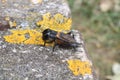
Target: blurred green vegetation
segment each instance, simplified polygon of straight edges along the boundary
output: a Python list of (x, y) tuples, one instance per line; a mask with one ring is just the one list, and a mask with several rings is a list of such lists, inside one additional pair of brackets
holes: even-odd
[[(118, 10), (118, 11), (113, 8), (110, 8), (110, 9), (106, 11), (102, 11), (100, 8), (100, 4), (101, 0), (68, 0), (72, 12), (73, 26), (71, 26), (75, 29), (79, 30), (82, 34), (85, 41), (86, 47), (88, 51), (90, 56), (91, 56), (96, 69), (96, 71), (100, 78), (100, 80), (106, 80), (106, 76), (114, 74), (113, 73), (111, 68), (114, 62), (120, 62), (120, 10)], [(108, 0), (110, 1), (112, 0)], [(115, 5), (114, 3), (113, 5)], [(120, 6), (119, 7), (120, 9)]]

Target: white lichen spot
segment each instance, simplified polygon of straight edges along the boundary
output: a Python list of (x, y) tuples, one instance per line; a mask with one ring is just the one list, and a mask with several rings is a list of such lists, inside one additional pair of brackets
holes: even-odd
[(32, 69), (33, 72), (37, 72), (37, 70), (36, 69)]
[(28, 80), (28, 77), (27, 77), (23, 80)]
[(42, 0), (32, 0), (30, 1), (34, 4), (38, 4), (42, 2)]
[(38, 74), (34, 76), (37, 78), (39, 78), (43, 76), (44, 75)]
[(15, 53), (18, 51), (14, 48), (12, 51)]

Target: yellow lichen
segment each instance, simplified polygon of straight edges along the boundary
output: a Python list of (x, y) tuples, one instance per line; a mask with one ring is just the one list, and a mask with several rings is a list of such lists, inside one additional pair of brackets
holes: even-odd
[[(35, 29), (29, 29), (21, 30), (22, 29), (15, 30), (11, 30), (12, 34), (4, 36), (5, 41), (12, 43), (16, 43), (21, 44), (19, 43), (30, 44), (39, 44), (43, 45), (44, 43), (44, 41), (42, 39), (42, 34), (41, 32), (47, 28), (49, 28), (53, 30), (62, 31), (70, 30), (72, 20), (71, 22), (71, 19), (66, 18), (62, 15), (61, 14), (57, 14), (53, 17), (51, 19), (51, 17), (50, 13), (46, 13), (48, 14), (43, 15), (43, 20), (37, 22), (36, 25), (39, 26), (41, 26)], [(11, 26), (16, 26), (16, 24), (17, 23), (13, 22), (12, 21)], [(25, 36), (27, 35), (28, 37)], [(38, 30), (39, 28), (39, 32)]]
[(9, 22), (10, 28), (15, 28), (17, 25), (16, 21), (14, 19), (12, 22), (9, 16), (6, 16), (4, 19)]
[[(36, 43), (36, 39), (35, 41), (36, 37), (40, 37), (38, 36), (41, 35), (34, 30), (11, 30), (12, 34), (10, 35), (4, 36), (4, 37), (7, 42), (14, 43), (19, 43), (17, 44), (22, 43), (23, 43), (27, 44), (29, 41), (29, 44), (32, 44), (34, 40), (34, 43)], [(25, 34), (28, 34), (29, 38), (28, 37), (27, 39)], [(30, 37), (34, 35), (34, 38)], [(38, 41), (41, 42), (43, 41)], [(37, 35), (36, 36), (36, 34), (37, 34)]]
[(43, 35), (41, 33), (36, 31), (37, 30), (32, 30), (29, 29), (25, 30), (11, 30), (12, 34), (10, 35), (4, 36), (4, 37), (7, 42), (21, 44), (19, 43), (30, 44), (39, 44), (43, 45), (44, 43), (44, 42), (41, 37)]
[(9, 21), (10, 28), (13, 28), (17, 26), (17, 25), (16, 21)]
[(47, 28), (49, 28), (53, 30), (62, 31), (69, 31), (70, 30), (72, 21), (71, 18), (67, 18), (63, 16), (64, 15), (57, 13), (59, 14), (57, 14), (52, 17), (51, 18), (51, 14), (50, 13), (46, 13), (48, 14), (43, 15), (43, 20), (41, 20), (36, 23), (38, 27), (39, 25), (41, 28), (40, 27), (41, 31), (42, 31)]
[(10, 19), (9, 15), (8, 17), (7, 15), (5, 18), (6, 21), (9, 21)]
[(81, 61), (77, 59), (73, 60), (68, 60), (67, 63), (69, 64), (68, 68), (72, 71), (75, 76), (81, 75), (84, 76), (86, 74), (92, 74), (91, 66), (89, 62), (85, 61)]
[(6, 3), (8, 1), (6, 0), (1, 0), (2, 3)]

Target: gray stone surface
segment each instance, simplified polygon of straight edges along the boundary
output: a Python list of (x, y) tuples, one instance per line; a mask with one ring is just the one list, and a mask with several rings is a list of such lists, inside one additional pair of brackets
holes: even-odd
[[(92, 64), (91, 60), (89, 59), (84, 47), (84, 43), (79, 32), (75, 30), (73, 30), (74, 35), (75, 33), (75, 38), (77, 42), (82, 43), (77, 49), (75, 52), (73, 49), (65, 49), (57, 47), (56, 47), (54, 52), (52, 52), (52, 47), (46, 47), (38, 45), (32, 45), (18, 44), (14, 44), (6, 42), (5, 41), (3, 37), (4, 35), (9, 34), (10, 34), (9, 31), (10, 29), (6, 30), (8, 31), (0, 31), (0, 80), (97, 80), (96, 76), (94, 75), (94, 71), (93, 69), (93, 74), (82, 76), (74, 76), (70, 69), (69, 70), (68, 65), (66, 61), (70, 59), (79, 59), (82, 61), (87, 61), (91, 63)], [(18, 23), (20, 23), (16, 26), (23, 25), (23, 27), (28, 25), (32, 28), (36, 27), (34, 23), (41, 18), (40, 16), (48, 12), (49, 12), (53, 15), (57, 13), (61, 13), (62, 14), (66, 17), (70, 17), (70, 11), (67, 4), (65, 0), (43, 0), (42, 3), (36, 4), (31, 3), (30, 0), (5, 0), (0, 0), (0, 18), (3, 17), (8, 16), (13, 18)], [(2, 1), (7, 1), (3, 3)]]
[[(11, 17), (17, 22), (18, 26), (31, 26), (29, 27), (33, 28), (35, 27), (35, 23), (33, 22), (36, 22), (41, 19), (41, 15), (42, 15), (49, 12), (53, 15), (57, 13), (60, 13), (67, 17), (70, 17), (70, 9), (69, 9), (65, 0), (40, 0), (43, 2), (35, 4), (34, 4), (30, 1), (34, 1), (34, 2), (38, 0), (23, 0), (25, 1), (21, 0), (0, 0), (0, 15), (3, 17), (7, 16)], [(3, 2), (4, 1), (6, 2)]]
[[(84, 76), (74, 76), (70, 70), (69, 71), (68, 65), (66, 61), (66, 60), (73, 59), (79, 59), (83, 61), (87, 61), (91, 62), (88, 58), (83, 46), (83, 42), (80, 38), (79, 40), (80, 35), (79, 35), (78, 31), (74, 31), (76, 39), (78, 39), (78, 42), (82, 43), (82, 45), (76, 49), (78, 50), (76, 51), (68, 49), (64, 49), (57, 47), (55, 48), (55, 52), (52, 53), (52, 47), (45, 47), (33, 45), (15, 44), (13, 44), (5, 42), (2, 36), (5, 34), (8, 34), (5, 32), (0, 32), (0, 80), (93, 80), (94, 75), (93, 74)], [(95, 78), (94, 80), (96, 80)]]

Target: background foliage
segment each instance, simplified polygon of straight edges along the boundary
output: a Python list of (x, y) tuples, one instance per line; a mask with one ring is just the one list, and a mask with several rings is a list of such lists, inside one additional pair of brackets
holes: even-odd
[(85, 41), (86, 46), (90, 56), (91, 56), (96, 69), (96, 71), (99, 76), (100, 80), (104, 80), (108, 79), (109, 74), (110, 75), (114, 75), (112, 69), (113, 64), (116, 62), (120, 63), (120, 1), (118, 0), (68, 0), (72, 12), (73, 26), (71, 26), (75, 29), (79, 30), (82, 34)]

